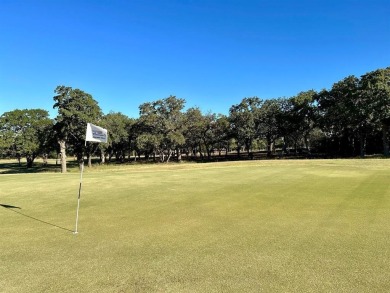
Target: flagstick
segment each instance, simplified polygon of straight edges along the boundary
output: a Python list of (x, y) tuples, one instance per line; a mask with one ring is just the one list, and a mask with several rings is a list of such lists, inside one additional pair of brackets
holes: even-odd
[[(78, 222), (79, 214), (80, 200), (81, 194), (82, 182), (84, 167), (84, 158), (83, 156), (83, 161), (81, 166), (80, 181), (79, 188), (78, 199), (77, 206), (76, 217), (75, 232), (74, 230), (73, 234), (78, 234)], [(85, 147), (87, 143), (85, 140)]]
[[(90, 123), (87, 123), (87, 126), (85, 140), (85, 149), (87, 145), (87, 141), (98, 142), (102, 142), (107, 143), (107, 130), (98, 126), (94, 125)], [(82, 161), (80, 179), (78, 198), (76, 217), (75, 232), (74, 230), (73, 234), (78, 234), (78, 222), (79, 214), (80, 200), (81, 194), (82, 182), (84, 167), (84, 156), (82, 156)]]

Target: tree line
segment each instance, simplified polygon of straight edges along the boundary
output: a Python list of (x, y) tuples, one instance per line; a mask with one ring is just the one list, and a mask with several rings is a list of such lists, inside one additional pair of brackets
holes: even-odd
[[(60, 158), (62, 172), (66, 172), (66, 157), (72, 154), (81, 164), (86, 156), (90, 165), (92, 156), (99, 156), (101, 164), (114, 159), (119, 162), (139, 159), (164, 162), (186, 159), (201, 160), (244, 158), (254, 159), (262, 157), (287, 156), (354, 157), (381, 153), (385, 156), (389, 156), (390, 100), (390, 67), (366, 73), (359, 78), (352, 75), (334, 83), (331, 89), (325, 89), (318, 92), (311, 90), (299, 93), (295, 96), (263, 100), (257, 97), (246, 97), (239, 103), (230, 107), (228, 115), (212, 113), (203, 113), (198, 107), (192, 107), (185, 110), (185, 99), (172, 96), (141, 104), (138, 118), (131, 118), (119, 112), (111, 112), (104, 115), (97, 102), (91, 95), (81, 90), (61, 85), (55, 88), (54, 107), (58, 112), (56, 119), (50, 119), (48, 111), (41, 109), (17, 109), (0, 115), (0, 155), (4, 158), (26, 158), (27, 167), (31, 167), (39, 155), (45, 160), (51, 154)], [(107, 144), (84, 143), (87, 122), (93, 123), (108, 129), (109, 137)]]

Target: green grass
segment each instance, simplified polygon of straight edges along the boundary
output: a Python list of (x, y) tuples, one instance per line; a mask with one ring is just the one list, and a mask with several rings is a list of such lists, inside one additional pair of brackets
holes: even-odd
[(206, 164), (185, 164), (94, 167), (84, 173), (78, 235), (73, 235), (79, 180), (77, 171), (62, 175), (58, 173), (14, 174), (0, 175), (0, 261), (0, 292), (11, 292), (390, 292), (390, 160), (318, 160), (286, 161), (280, 160)]

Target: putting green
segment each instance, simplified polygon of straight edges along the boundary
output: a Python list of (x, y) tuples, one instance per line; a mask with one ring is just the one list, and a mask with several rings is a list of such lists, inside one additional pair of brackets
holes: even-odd
[(84, 172), (79, 221), (79, 235), (73, 235), (79, 182), (78, 171), (66, 174), (48, 173), (0, 175), (0, 292), (287, 292), (390, 292), (390, 160), (362, 160), (292, 160), (237, 162), (231, 163), (112, 166), (94, 167)]

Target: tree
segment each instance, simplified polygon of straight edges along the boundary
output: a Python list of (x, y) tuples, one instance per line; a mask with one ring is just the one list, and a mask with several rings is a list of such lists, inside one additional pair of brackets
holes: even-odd
[(211, 154), (214, 148), (214, 147), (217, 143), (217, 138), (216, 134), (217, 126), (217, 115), (213, 113), (209, 113), (204, 116), (204, 128), (201, 134), (202, 138), (203, 144), (207, 153), (208, 160), (211, 160)]
[(177, 153), (177, 157), (180, 161), (180, 147), (186, 142), (183, 134), (184, 128), (184, 117), (182, 111), (186, 100), (177, 98), (174, 96), (169, 96), (168, 98), (162, 99), (152, 102), (145, 103), (140, 106), (140, 115), (138, 123), (139, 128), (142, 135), (142, 139), (137, 139), (138, 148), (153, 147), (153, 150), (151, 150), (154, 154), (158, 154), (161, 162), (169, 162), (169, 161), (175, 151)]
[(58, 109), (58, 115), (55, 120), (54, 128), (56, 133), (57, 140), (60, 147), (61, 161), (61, 172), (66, 172), (66, 150), (67, 146), (71, 146), (75, 155), (79, 161), (80, 165), (83, 164), (83, 156), (86, 127), (87, 123), (98, 123), (102, 116), (101, 110), (97, 103), (90, 94), (86, 93), (79, 89), (72, 89), (71, 87), (61, 86), (57, 86), (54, 92), (58, 95), (53, 97), (55, 103), (53, 107)]
[(229, 120), (231, 124), (231, 132), (233, 137), (236, 138), (237, 143), (237, 147), (238, 157), (240, 154), (240, 149), (244, 146), (247, 151), (248, 155), (249, 155), (252, 146), (253, 140), (257, 137), (258, 119), (259, 110), (263, 103), (258, 97), (253, 97), (249, 98), (245, 98), (238, 104), (231, 107), (229, 111)]
[(261, 106), (258, 112), (258, 135), (266, 140), (267, 144), (267, 155), (270, 156), (274, 152), (275, 148), (275, 141), (281, 134), (281, 123), (283, 123), (282, 119), (281, 119), (283, 111), (282, 110), (283, 99), (271, 99), (265, 101)]
[(6, 125), (6, 121), (5, 121), (7, 113), (4, 113), (0, 118), (0, 150), (3, 157), (16, 157), (15, 148), (14, 141), (15, 143), (15, 132), (13, 129)]
[(217, 147), (219, 154), (219, 156), (221, 156), (221, 152), (223, 148), (227, 157), (230, 147), (231, 136), (229, 120), (227, 116), (220, 114), (218, 114), (216, 119), (216, 123), (214, 124), (215, 128), (214, 132), (215, 132), (216, 147)]
[(314, 107), (315, 97), (317, 93), (313, 90), (308, 90), (310, 91), (301, 92), (296, 96), (291, 99), (293, 107), (292, 110), (293, 118), (297, 131), (300, 132), (303, 138), (305, 148), (310, 152), (310, 145), (309, 140), (310, 134), (314, 127), (316, 117)]
[(294, 106), (295, 106), (294, 99), (292, 98), (288, 99), (284, 98), (280, 100), (280, 113), (277, 114), (275, 121), (278, 127), (278, 134), (282, 139), (283, 144), (282, 149), (282, 154), (289, 153), (292, 144), (297, 153), (297, 147), (299, 142), (302, 138), (302, 133), (300, 127), (300, 122), (299, 116)]
[(372, 117), (372, 102), (361, 88), (359, 79), (354, 76), (349, 76), (334, 84), (330, 91), (324, 90), (317, 95), (318, 108), (320, 112), (320, 123), (327, 136), (334, 142), (333, 146), (334, 152), (344, 156), (359, 155), (363, 157), (365, 153), (367, 134), (373, 130)]
[(109, 156), (109, 161), (114, 154), (117, 161), (123, 162), (125, 158), (126, 154), (130, 147), (129, 136), (128, 130), (134, 122), (134, 121), (127, 116), (119, 112), (111, 112), (104, 116), (102, 121), (102, 125), (108, 130), (109, 135), (108, 144), (105, 148)]
[(211, 159), (211, 153), (218, 141), (217, 132), (217, 115), (213, 113), (207, 113), (204, 116), (199, 108), (189, 108), (185, 114), (184, 125), (185, 123), (185, 129), (184, 133), (185, 139), (185, 146), (187, 149), (187, 153), (192, 153), (192, 155), (196, 155), (199, 151), (202, 160), (204, 156), (203, 151), (205, 151), (209, 160)]
[(52, 128), (52, 122), (49, 118), (49, 114), (46, 110), (38, 109), (29, 109), (19, 110), (17, 109), (3, 114), (0, 118), (0, 135), (2, 139), (1, 147), (9, 153), (18, 158), (20, 163), (20, 157), (25, 157), (27, 162), (27, 168), (32, 167), (35, 159), (39, 154), (43, 154), (44, 150), (47, 150), (48, 146), (46, 139)]
[(202, 139), (203, 133), (205, 129), (205, 118), (202, 113), (200, 109), (196, 107), (192, 107), (187, 110), (184, 115), (184, 120), (185, 130), (184, 128), (185, 146), (187, 155), (191, 154), (191, 156), (195, 156), (199, 152), (200, 156), (203, 157), (202, 148)]
[(280, 134), (283, 139), (283, 152), (288, 152), (287, 146), (292, 143), (296, 152), (299, 144), (304, 146), (309, 153), (310, 151), (310, 146), (309, 142), (310, 134), (313, 130), (315, 117), (314, 105), (313, 105), (316, 92), (312, 90), (304, 92), (301, 92), (296, 96), (286, 99), (280, 99), (281, 111), (278, 121), (279, 119)]
[(370, 105), (370, 108), (372, 120), (382, 131), (383, 150), (384, 156), (389, 156), (389, 139), (390, 117), (390, 67), (383, 69), (379, 69), (368, 73), (362, 76), (360, 82), (360, 95), (365, 102)]

